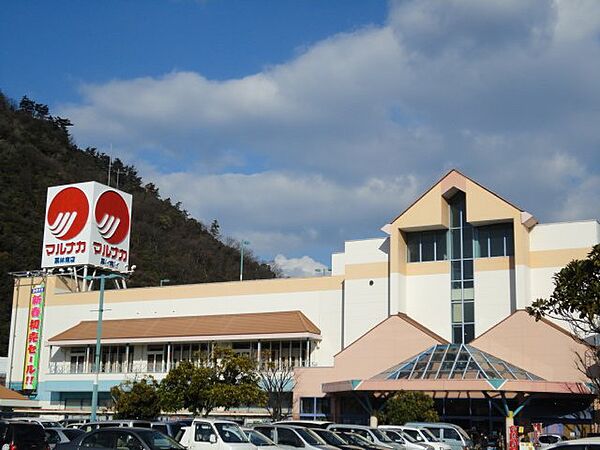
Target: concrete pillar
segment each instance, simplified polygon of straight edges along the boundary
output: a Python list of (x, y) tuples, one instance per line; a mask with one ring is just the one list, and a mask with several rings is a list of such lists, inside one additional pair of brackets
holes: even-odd
[(373, 428), (377, 428), (378, 424), (378, 420), (376, 415), (374, 414), (373, 413), (370, 417), (369, 426)]

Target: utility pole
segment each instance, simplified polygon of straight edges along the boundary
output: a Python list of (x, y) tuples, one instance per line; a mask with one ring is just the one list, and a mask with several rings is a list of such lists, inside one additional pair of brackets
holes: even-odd
[(250, 243), (249, 241), (243, 240), (242, 240), (240, 244), (240, 281), (243, 281), (243, 265), (244, 245), (249, 245)]

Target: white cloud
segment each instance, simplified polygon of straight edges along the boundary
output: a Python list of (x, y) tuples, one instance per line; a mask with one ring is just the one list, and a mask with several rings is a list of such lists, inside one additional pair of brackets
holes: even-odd
[(495, 0), (422, 0), (391, 3), (387, 24), (329, 37), (287, 62), (241, 78), (221, 81), (210, 80), (198, 73), (175, 71), (166, 75), (83, 85), (80, 102), (62, 107), (59, 115), (72, 118), (78, 143), (106, 148), (110, 142), (141, 168), (141, 174), (157, 183), (165, 194), (182, 201), (190, 212), (205, 220), (220, 219), (225, 233), (253, 240), (257, 252), (267, 258), (279, 252), (289, 255), (310, 255), (323, 260), (326, 253), (340, 247), (344, 239), (370, 237), (448, 168), (455, 166), (545, 220), (556, 218), (587, 218), (600, 211), (579, 206), (590, 202), (600, 173), (600, 91), (596, 74), (600, 73), (600, 5), (594, 0)]
[(314, 260), (308, 256), (304, 256), (300, 258), (287, 258), (281, 254), (277, 254), (274, 259), (275, 264), (282, 270), (284, 276), (291, 277), (303, 277), (322, 276), (329, 269), (324, 265)]

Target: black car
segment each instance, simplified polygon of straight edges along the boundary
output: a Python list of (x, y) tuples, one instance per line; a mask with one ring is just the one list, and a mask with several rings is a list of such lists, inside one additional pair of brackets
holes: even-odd
[(319, 428), (312, 428), (312, 431), (324, 440), (328, 445), (334, 446), (342, 450), (361, 450), (361, 447), (351, 444), (346, 440), (338, 434), (330, 430), (323, 429)]
[(36, 423), (11, 421), (0, 420), (0, 448), (8, 445), (11, 450), (49, 450), (43, 426)]
[(58, 444), (55, 450), (79, 450), (83, 448), (87, 450), (97, 449), (142, 450), (185, 450), (185, 448), (171, 438), (158, 431), (145, 428), (134, 428), (121, 427), (117, 428), (101, 428), (87, 433), (72, 440), (71, 442)]

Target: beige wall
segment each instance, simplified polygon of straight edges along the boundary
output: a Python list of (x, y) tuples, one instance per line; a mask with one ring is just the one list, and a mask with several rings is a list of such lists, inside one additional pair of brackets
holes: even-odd
[(474, 340), (471, 344), (476, 347), (541, 377), (549, 381), (561, 381), (572, 382), (585, 381), (585, 377), (580, 373), (576, 366), (576, 352), (583, 352), (586, 348), (577, 342), (567, 333), (541, 321), (537, 322), (523, 310), (516, 312), (483, 335)]

